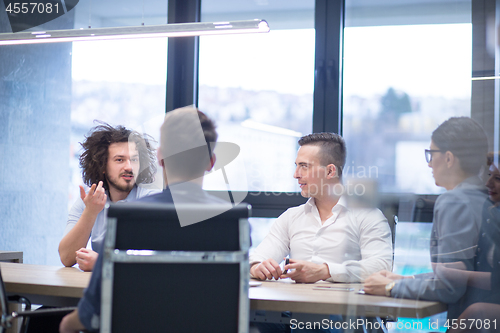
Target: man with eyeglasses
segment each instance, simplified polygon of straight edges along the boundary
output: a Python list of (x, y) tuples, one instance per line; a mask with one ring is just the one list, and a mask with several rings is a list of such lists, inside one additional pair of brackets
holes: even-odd
[(487, 198), (484, 183), (479, 176), (485, 166), (488, 145), (486, 134), (478, 123), (467, 117), (455, 117), (447, 120), (433, 132), (429, 149), (424, 152), (429, 166), (432, 170), (436, 185), (444, 188), (448, 191), (438, 197), (434, 207), (434, 214), (430, 244), (432, 272), (413, 276), (403, 276), (386, 271), (375, 273), (366, 279), (364, 288), (366, 293), (393, 297), (437, 301), (448, 303), (448, 319), (456, 319), (464, 309), (467, 284), (466, 274), (457, 274), (457, 269), (462, 272), (473, 270), (475, 251), (478, 240), (483, 205)]

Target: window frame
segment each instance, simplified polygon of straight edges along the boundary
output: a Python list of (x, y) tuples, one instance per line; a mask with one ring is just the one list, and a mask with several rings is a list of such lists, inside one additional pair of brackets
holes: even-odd
[[(313, 132), (333, 132), (342, 135), (342, 113), (343, 51), (345, 0), (315, 0), (315, 54), (313, 108)], [(198, 105), (198, 77), (199, 37), (169, 38), (166, 107), (166, 112), (187, 105)], [(494, 121), (500, 119), (498, 106), (499, 102), (499, 80), (488, 80), (486, 81), (472, 81), (471, 108), (471, 117), (483, 125), (490, 139), (490, 148), (499, 147), (498, 126)], [(481, 58), (486, 52), (486, 43), (477, 43), (477, 40), (486, 38), (486, 16), (488, 11), (495, 10), (495, 21), (499, 24), (500, 0), (472, 0), (473, 48), (473, 66), (472, 77), (485, 74), (480, 70), (489, 64), (494, 64), (491, 68), (500, 67), (498, 46), (495, 60)], [(254, 217), (277, 217), (289, 207), (303, 203), (306, 199), (301, 197), (300, 193), (280, 192), (267, 193), (249, 192), (245, 201), (252, 204)], [(168, 23), (200, 22), (201, 0), (168, 0)]]

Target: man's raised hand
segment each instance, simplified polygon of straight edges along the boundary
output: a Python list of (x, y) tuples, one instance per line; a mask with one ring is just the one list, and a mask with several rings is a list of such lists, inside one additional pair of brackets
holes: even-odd
[(101, 180), (96, 187), (96, 184), (92, 184), (91, 188), (90, 188), (88, 193), (85, 193), (84, 187), (80, 186), (80, 192), (81, 198), (85, 204), (86, 208), (96, 215), (103, 210), (107, 200), (107, 196), (103, 187), (103, 183)]

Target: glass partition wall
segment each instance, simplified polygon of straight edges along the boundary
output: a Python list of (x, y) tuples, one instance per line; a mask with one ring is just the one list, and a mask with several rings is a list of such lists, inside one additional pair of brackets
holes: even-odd
[[(200, 37), (199, 72), (199, 108), (216, 120), (220, 141), (234, 142), (242, 148), (237, 159), (225, 167), (230, 191), (251, 192), (247, 197), (266, 195), (272, 200), (282, 192), (296, 192), (300, 189), (293, 175), (295, 168), (294, 164), (299, 138), (312, 131), (315, 39), (314, 18), (315, 1), (286, 1), (268, 2), (203, 0), (201, 10), (201, 21), (213, 22), (263, 17), (272, 28), (268, 34), (261, 35), (207, 36)], [(252, 247), (256, 247), (267, 234), (274, 218), (252, 218)], [(203, 182), (206, 190), (226, 190), (215, 184), (221, 184), (208, 178)], [(240, 176), (245, 169), (246, 179)]]
[[(499, 151), (498, 58), (498, 19), (495, 1), (446, 0), (246, 1), (203, 0), (201, 4), (201, 21), (217, 21), (260, 18), (268, 20), (272, 32), (263, 36), (242, 35), (199, 38), (199, 108), (217, 121), (221, 141), (237, 142), (241, 149), (239, 160), (227, 167), (231, 190), (262, 194), (262, 205), (275, 205), (273, 213), (257, 215), (272, 218), (295, 201), (279, 194), (299, 191), (293, 176), (297, 139), (317, 129), (339, 131), (346, 140), (348, 148), (346, 178), (368, 178), (378, 190), (380, 202), (389, 197), (392, 210), (384, 211), (388, 218), (399, 215), (394, 270), (399, 273), (413, 274), (430, 270), (429, 244), (432, 209), (424, 205), (445, 191), (436, 185), (424, 156), (424, 149), (429, 148), (431, 132), (442, 122), (452, 116), (470, 116), (484, 127), (489, 141), (489, 150)], [(0, 168), (4, 221), (0, 225), (2, 250), (24, 250), (25, 263), (59, 264), (57, 249), (67, 218), (67, 208), (75, 199), (81, 178), (78, 164), (79, 144), (96, 119), (116, 125), (123, 124), (157, 137), (157, 130), (165, 111), (167, 59), (166, 40), (148, 40), (0, 47), (0, 108), (1, 124), (0, 147), (4, 153)], [(43, 26), (47, 29), (53, 29), (166, 23), (166, 1), (104, 1), (92, 3), (88, 0), (80, 2), (73, 12)], [(338, 77), (329, 72), (327, 79), (340, 91), (324, 90), (324, 99), (339, 94), (338, 108), (328, 107), (317, 98), (319, 76), (324, 72), (315, 58), (326, 43), (336, 43), (340, 51)], [(265, 236), (272, 220), (253, 219), (254, 246)], [(339, 20), (343, 25), (332, 33), (316, 19), (322, 15), (330, 22)], [(336, 2), (342, 5), (340, 11), (323, 12), (323, 4)], [(230, 167), (246, 168), (246, 179), (235, 178)], [(0, 32), (9, 32), (6, 17), (0, 15)], [(204, 186), (211, 190), (222, 190), (208, 181)], [(423, 206), (417, 211), (417, 199), (423, 199)]]
[(439, 193), (423, 155), (423, 149), (428, 148), (432, 131), (442, 122), (452, 116), (471, 116), (472, 29), (470, 1), (440, 1), (433, 3), (422, 1), (372, 1), (346, 0), (344, 39), (343, 121), (343, 133), (349, 148), (348, 165), (352, 171), (361, 167), (376, 167), (379, 190), (383, 192), (409, 192), (421, 194)]
[[(342, 115), (343, 135), (348, 145), (347, 175), (357, 181), (361, 178), (369, 178), (377, 184), (382, 209), (384, 199), (391, 198), (397, 208), (386, 215), (390, 219), (392, 214), (399, 215), (395, 244), (394, 273), (410, 275), (432, 271), (430, 249), (433, 245), (431, 230), (432, 212), (437, 195), (447, 192), (437, 173), (433, 175), (429, 162), (424, 155), (424, 150), (430, 148), (432, 132), (449, 117), (471, 117), (483, 127), (487, 135), (490, 151), (498, 151), (499, 134), (498, 77), (498, 43), (498, 16), (495, 1), (380, 1), (346, 0), (344, 38)], [(442, 314), (418, 321), (424, 329), (410, 330), (423, 332), (439, 319), (439, 330), (445, 331), (446, 315)], [(441, 213), (464, 204), (457, 198), (445, 208), (441, 200)], [(400, 328), (417, 320), (400, 318)], [(489, 177), (483, 168), (479, 174), (484, 185)], [(473, 206), (469, 197), (469, 208), (460, 209), (462, 215)], [(474, 214), (479, 214), (483, 206), (477, 206)], [(373, 169), (371, 174), (358, 172)], [(453, 222), (458, 224), (461, 218)]]
[[(268, 192), (287, 192), (298, 191), (298, 186), (293, 178), (295, 156), (298, 138), (312, 131), (312, 122), (314, 78), (314, 46), (315, 42), (314, 19), (314, 0), (302, 1), (255, 2), (203, 0), (201, 10), (201, 20), (207, 22), (214, 22), (263, 17), (272, 28), (268, 34), (262, 35), (206, 36), (200, 37), (199, 88), (199, 107), (217, 121), (221, 141), (234, 142), (241, 147), (241, 164), (227, 165), (228, 177), (245, 167), (247, 179), (230, 179), (231, 190), (239, 191)], [(205, 188), (211, 190), (222, 190), (209, 182), (204, 183)]]
[[(61, 265), (58, 253), (58, 247), (68, 216), (68, 209), (80, 195), (78, 185), (82, 185), (82, 176), (78, 161), (81, 151), (80, 143), (91, 128), (103, 121), (112, 125), (122, 125), (150, 135), (158, 141), (159, 128), (165, 113), (167, 58), (167, 38), (142, 39), (65, 43), (38, 45), (0, 46), (0, 112), (4, 129), (0, 145), (8, 158), (2, 160), (0, 169), (3, 175), (1, 182), (4, 220), (0, 225), (0, 247), (4, 250), (20, 250), (24, 252), (24, 262), (30, 264), (42, 264)], [(81, 0), (75, 8), (59, 18), (29, 30), (51, 30), (127, 26), (136, 26), (166, 23), (167, 1), (158, 1), (142, 4), (136, 1), (99, 1)], [(3, 3), (0, 3), (0, 33), (11, 32)], [(160, 173), (154, 186), (162, 188), (162, 179)]]
[[(451, 117), (471, 116), (472, 28), (471, 1), (450, 1), (431, 3), (423, 1), (375, 1), (347, 0), (345, 14), (343, 92), (343, 134), (348, 146), (346, 173), (348, 177), (370, 177), (376, 181), (380, 193), (421, 194), (437, 194), (445, 192), (444, 188), (436, 186), (432, 173), (424, 157), (424, 150), (429, 148), (431, 134), (442, 122)], [(428, 246), (418, 246), (415, 250), (423, 257), (425, 270), (430, 268)], [(405, 225), (398, 225), (398, 241), (404, 238)], [(407, 231), (421, 238), (421, 233), (414, 233), (415, 224)], [(423, 225), (427, 233), (425, 237), (429, 237), (431, 229)], [(358, 170), (371, 170), (370, 174), (363, 174)], [(406, 241), (401, 243), (409, 245), (414, 243)]]

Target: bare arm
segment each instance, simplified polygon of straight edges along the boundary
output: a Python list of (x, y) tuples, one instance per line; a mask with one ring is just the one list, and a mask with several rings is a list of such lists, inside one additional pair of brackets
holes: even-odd
[(59, 332), (62, 333), (76, 333), (86, 329), (85, 328), (81, 322), (78, 316), (78, 310), (75, 310), (64, 317), (61, 322), (59, 328)]
[(433, 270), (438, 273), (443, 277), (452, 282), (457, 281), (467, 281), (467, 285), (475, 288), (487, 290), (491, 290), (491, 272), (473, 271), (466, 270), (466, 268), (461, 261), (457, 263), (433, 264)]
[(482, 289), (486, 290), (490, 290), (492, 289), (492, 285), (491, 280), (492, 273), (488, 272), (469, 272), (469, 274), (468, 285), (473, 287)]
[(76, 262), (76, 251), (82, 248), (85, 248), (90, 237), (91, 232), (98, 214), (102, 211), (105, 205), (107, 197), (104, 191), (102, 181), (97, 186), (93, 184), (87, 195), (80, 185), (80, 195), (85, 205), (85, 209), (77, 222), (71, 230), (64, 236), (59, 245), (59, 251), (61, 262), (66, 266), (73, 266)]

